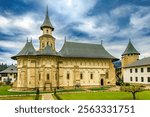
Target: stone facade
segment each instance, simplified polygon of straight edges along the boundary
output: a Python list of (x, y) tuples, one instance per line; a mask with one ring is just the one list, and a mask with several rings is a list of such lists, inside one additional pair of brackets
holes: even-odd
[(102, 86), (115, 85), (116, 81), (115, 76), (115, 70), (112, 61), (108, 59), (102, 59), (74, 58), (65, 58), (52, 56), (50, 57), (46, 56), (42, 56), (34, 57), (28, 56), (30, 57), (18, 57), (17, 61), (18, 65), (18, 78), (16, 84), (16, 88), (24, 90), (29, 89), (34, 89), (38, 87), (42, 90), (52, 90), (52, 88), (57, 87), (69, 88), (74, 87), (78, 84), (82, 87), (92, 87), (90, 86), (97, 87)]

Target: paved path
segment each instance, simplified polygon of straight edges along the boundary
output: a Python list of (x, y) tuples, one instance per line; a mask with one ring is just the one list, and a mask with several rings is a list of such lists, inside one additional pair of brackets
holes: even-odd
[(51, 93), (46, 93), (48, 94), (42, 94), (42, 100), (54, 100), (54, 99)]

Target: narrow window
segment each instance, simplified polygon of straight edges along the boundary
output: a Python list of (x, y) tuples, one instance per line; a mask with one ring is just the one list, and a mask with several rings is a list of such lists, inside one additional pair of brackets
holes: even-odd
[(93, 79), (93, 75), (92, 72), (90, 76), (91, 78), (92, 79)]
[(48, 34), (48, 29), (47, 32)]
[(136, 77), (135, 81), (138, 82), (138, 77)]
[(144, 82), (144, 78), (142, 76), (141, 78), (141, 82)]
[(139, 72), (138, 71), (137, 67), (135, 70), (135, 73)]
[(132, 77), (130, 77), (130, 81), (132, 81)]
[(39, 74), (39, 80), (41, 80), (41, 74)]
[(147, 72), (150, 72), (150, 67), (148, 67), (147, 70)]
[(67, 74), (67, 78), (69, 81), (70, 77), (70, 74), (68, 72)]
[(47, 80), (49, 80), (49, 74), (47, 74)]
[(44, 48), (44, 43), (42, 43), (42, 48)]
[(148, 82), (150, 82), (150, 77), (148, 77)]
[(144, 71), (143, 67), (142, 69), (141, 67), (141, 73), (145, 72)]
[(80, 79), (83, 79), (83, 75), (84, 74), (80, 73)]
[(130, 73), (132, 73), (132, 69), (130, 69)]
[(57, 80), (57, 72), (55, 75), (55, 80)]

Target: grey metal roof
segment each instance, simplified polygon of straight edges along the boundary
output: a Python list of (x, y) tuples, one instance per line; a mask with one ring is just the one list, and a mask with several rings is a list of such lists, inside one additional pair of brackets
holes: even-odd
[(142, 66), (146, 66), (150, 65), (150, 57), (146, 57), (148, 58), (144, 58), (133, 63), (126, 66), (124, 67), (126, 68), (131, 67)]
[(123, 57), (123, 55), (134, 54), (140, 55), (140, 54), (135, 48), (131, 42), (130, 40), (126, 49), (122, 55)]
[(2, 71), (0, 73), (17, 73), (17, 67), (13, 65), (10, 65), (9, 67)]
[(62, 48), (59, 52), (58, 54), (63, 57), (74, 57), (89, 58), (104, 58), (117, 59), (111, 55), (111, 54), (107, 52), (103, 46), (104, 45), (96, 44), (83, 43), (71, 42), (66, 42), (66, 40)]
[(47, 45), (43, 50), (39, 51), (40, 52), (36, 55), (57, 55), (56, 51), (52, 50), (51, 46)]
[(51, 23), (49, 17), (48, 12), (48, 8), (47, 6), (45, 19), (44, 21), (42, 25), (41, 24), (41, 29), (45, 28), (43, 27), (48, 27), (52, 29), (53, 32), (54, 28)]
[(16, 59), (16, 57), (21, 56), (34, 55), (36, 55), (36, 51), (34, 47), (33, 46), (32, 41), (30, 42), (27, 41), (24, 47), (23, 48), (17, 55), (12, 57), (12, 59)]

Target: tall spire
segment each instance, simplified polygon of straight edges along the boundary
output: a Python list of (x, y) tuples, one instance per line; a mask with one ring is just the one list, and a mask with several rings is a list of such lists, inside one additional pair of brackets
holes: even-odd
[(135, 54), (140, 55), (140, 54), (135, 48), (131, 42), (131, 39), (129, 39), (129, 41), (128, 45), (126, 49), (122, 55), (122, 56), (130, 54)]
[(49, 18), (48, 11), (48, 6), (47, 4), (46, 12), (45, 19), (42, 25), (41, 24), (41, 29), (42, 31), (44, 27), (47, 27), (52, 29), (53, 32), (54, 28), (51, 23)]

